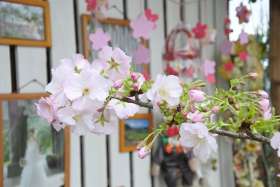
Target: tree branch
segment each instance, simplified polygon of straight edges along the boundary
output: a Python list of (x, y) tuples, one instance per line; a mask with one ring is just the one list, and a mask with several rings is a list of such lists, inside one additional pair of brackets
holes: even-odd
[(246, 139), (253, 140), (265, 143), (270, 143), (270, 139), (259, 134), (251, 134), (249, 135), (245, 133), (236, 133), (224, 130), (212, 130), (208, 131), (211, 132), (213, 134), (218, 134), (218, 135), (230, 137), (240, 139)]
[(153, 109), (153, 107), (151, 103), (149, 101), (148, 103), (140, 101), (140, 100), (137, 101), (129, 98), (127, 97), (122, 98), (116, 97), (112, 97), (112, 98), (122, 101), (129, 103), (132, 103), (140, 106), (143, 107), (151, 109)]
[[(213, 134), (217, 134), (223, 136), (225, 136), (238, 139), (245, 139), (258, 141), (264, 143), (270, 143), (270, 139), (266, 137), (259, 134), (245, 133), (237, 133), (224, 130), (215, 130), (216, 129), (208, 131)], [(132, 99), (127, 97), (123, 98), (116, 97), (112, 97), (112, 98), (129, 103), (132, 103), (146, 108), (153, 109), (153, 105), (149, 102), (143, 102), (137, 99), (135, 100)]]

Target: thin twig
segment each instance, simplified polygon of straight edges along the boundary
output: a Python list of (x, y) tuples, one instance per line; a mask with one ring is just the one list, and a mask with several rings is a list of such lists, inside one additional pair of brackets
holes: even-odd
[[(246, 139), (253, 140), (265, 143), (270, 143), (270, 139), (266, 137), (259, 134), (247, 133), (237, 133), (219, 129), (220, 130), (214, 129), (208, 131), (211, 133), (216, 134), (223, 136), (225, 136), (233, 138), (242, 139)], [(142, 107), (147, 107), (145, 108), (153, 109), (153, 105), (149, 102), (143, 102), (139, 100), (134, 100), (130, 98), (127, 97), (123, 98), (116, 97), (112, 97), (112, 98), (129, 103), (132, 103), (138, 105)]]
[(211, 133), (220, 135), (234, 138), (241, 139), (246, 139), (253, 140), (265, 143), (270, 143), (270, 139), (259, 134), (251, 134), (249, 135), (245, 133), (236, 133), (224, 130), (218, 130), (214, 129), (209, 131), (211, 132)]

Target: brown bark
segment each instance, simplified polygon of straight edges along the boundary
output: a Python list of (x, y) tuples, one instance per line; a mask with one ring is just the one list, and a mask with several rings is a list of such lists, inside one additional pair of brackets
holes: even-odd
[[(269, 38), (270, 38), (269, 42), (270, 46), (270, 67), (269, 72), (270, 70), (271, 88), (271, 95), (272, 103), (275, 108), (278, 115), (280, 115), (280, 1), (278, 0), (270, 0), (270, 34)], [(280, 181), (278, 177), (277, 182), (277, 186), (280, 186)], [(279, 160), (276, 156), (275, 159), (277, 164), (277, 159), (279, 162)]]

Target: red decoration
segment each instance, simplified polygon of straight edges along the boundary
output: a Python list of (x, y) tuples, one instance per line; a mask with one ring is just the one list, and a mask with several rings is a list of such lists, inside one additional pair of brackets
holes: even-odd
[(166, 135), (169, 137), (177, 136), (179, 133), (179, 128), (176, 126), (171, 126), (173, 127), (169, 127), (166, 132)]
[(224, 67), (225, 71), (230, 72), (232, 72), (234, 67), (234, 63), (233, 65), (232, 61), (228, 61), (228, 62), (224, 64)]
[(149, 21), (156, 22), (157, 21), (159, 17), (158, 14), (153, 13), (151, 9), (149, 8), (147, 9), (145, 9), (145, 15)]
[(200, 39), (202, 39), (206, 36), (208, 27), (207, 25), (200, 22), (198, 22), (194, 28), (193, 27), (192, 31), (194, 34), (195, 38)]

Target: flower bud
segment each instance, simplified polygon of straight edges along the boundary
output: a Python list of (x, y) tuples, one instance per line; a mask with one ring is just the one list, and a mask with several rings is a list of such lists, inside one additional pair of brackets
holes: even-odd
[(189, 91), (189, 96), (192, 101), (197, 102), (202, 102), (205, 98), (205, 93), (203, 91), (194, 89)]
[(262, 90), (260, 90), (256, 93), (262, 97), (260, 98), (267, 99), (269, 98), (269, 95), (266, 91)]
[(139, 77), (137, 73), (133, 72), (131, 74), (131, 78), (133, 81), (137, 81), (138, 77)]
[(254, 80), (258, 78), (258, 73), (254, 72), (252, 72), (248, 74), (249, 78), (253, 79)]
[(117, 89), (121, 88), (123, 84), (122, 80), (118, 80), (114, 82), (113, 86), (116, 90)]
[(150, 154), (151, 150), (147, 147), (143, 146), (145, 147), (140, 148), (137, 153), (139, 158), (142, 159), (144, 159), (146, 156)]
[(218, 113), (220, 109), (220, 107), (218, 106), (213, 106), (212, 111), (214, 113)]

